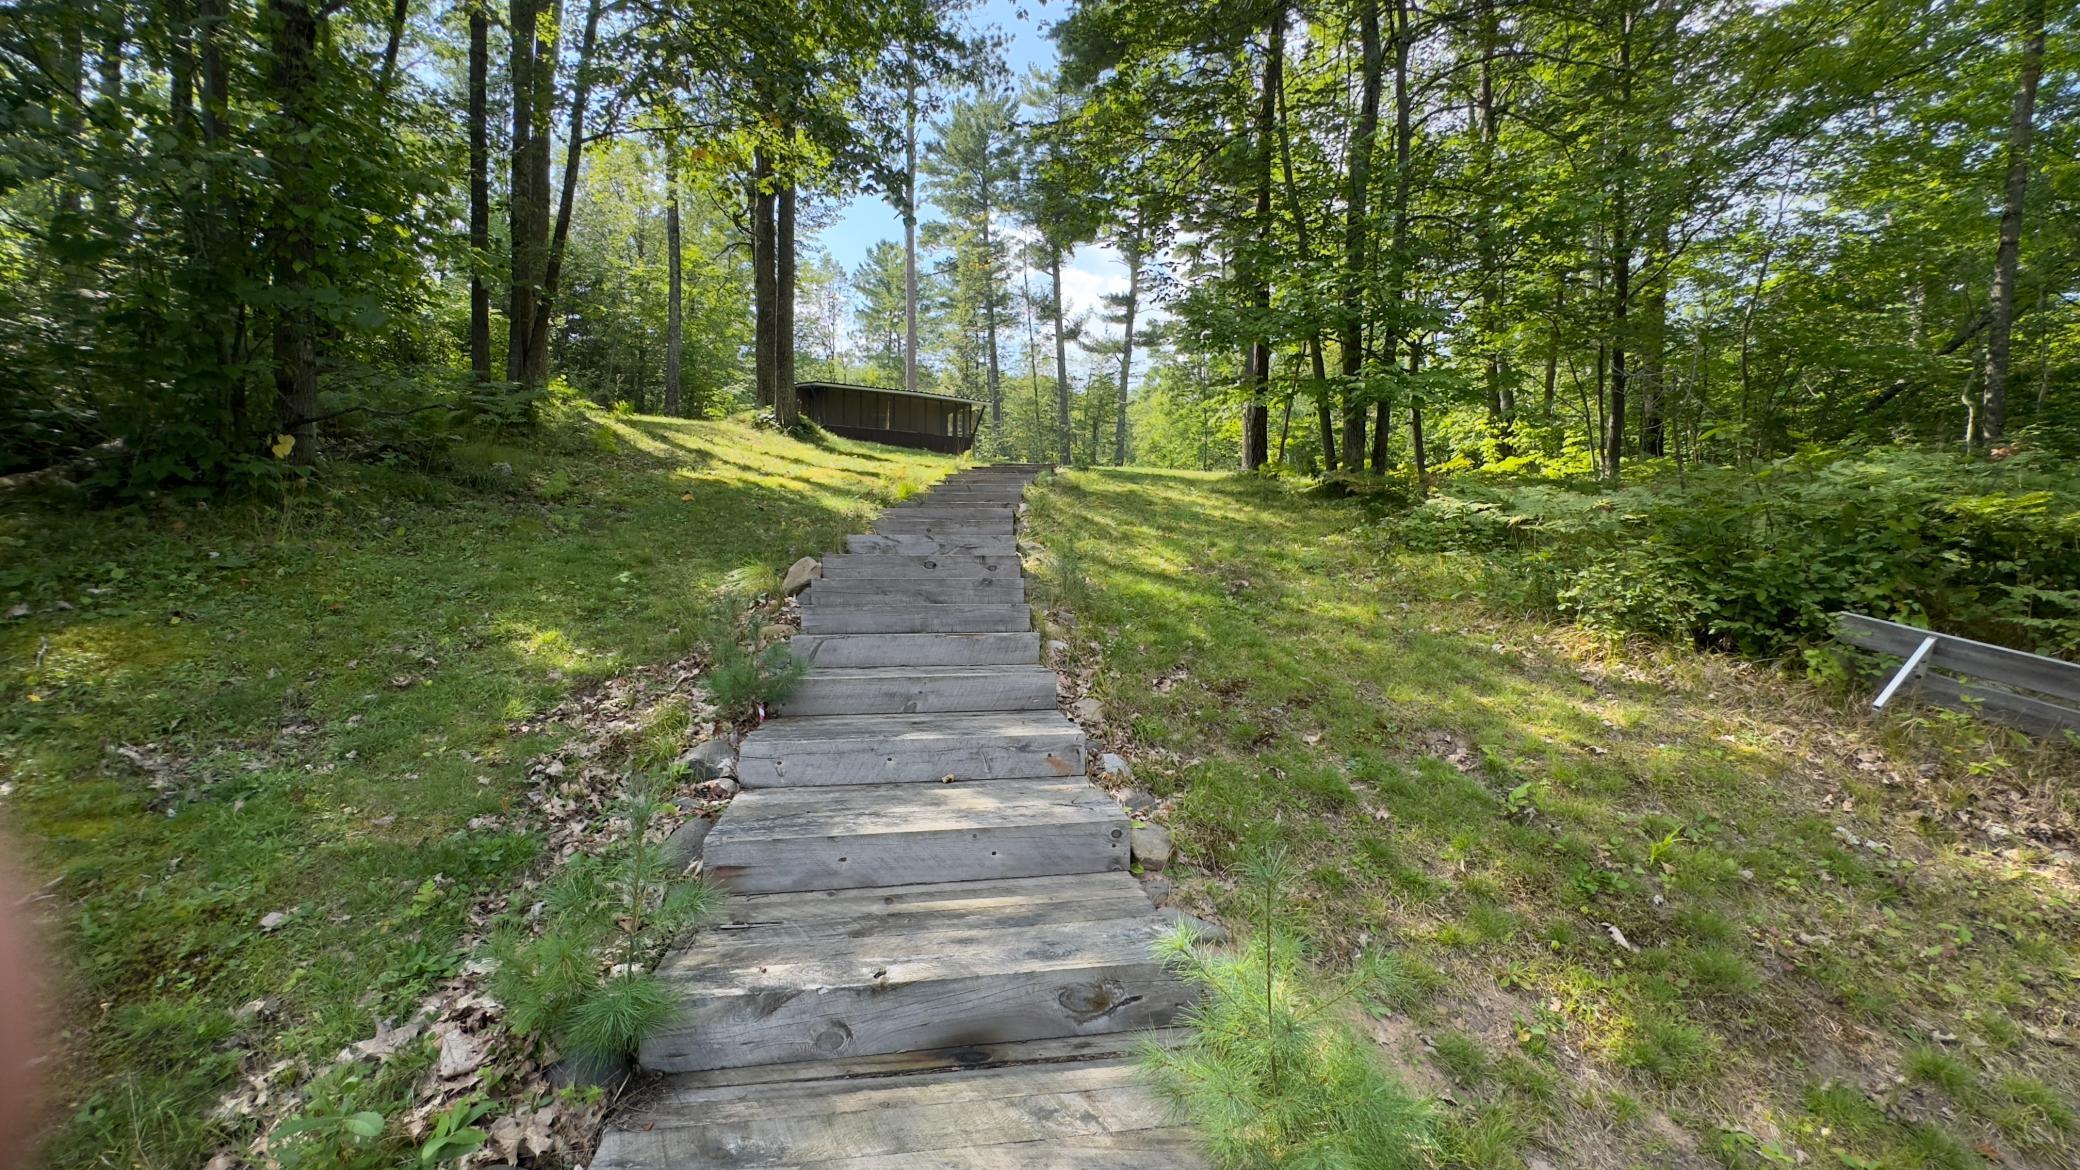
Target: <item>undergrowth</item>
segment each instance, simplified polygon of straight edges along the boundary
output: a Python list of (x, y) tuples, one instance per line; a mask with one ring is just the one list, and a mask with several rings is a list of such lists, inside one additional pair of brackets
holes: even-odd
[(1935, 451), (1890, 450), (1864, 453), (1813, 451), (1756, 469), (1703, 468), (1613, 488), (1591, 480), (1511, 480), (1470, 475), (1448, 480), (1437, 495), (1393, 515), (1383, 527), (1387, 540), (1417, 551), (1473, 554), (1508, 572), (1507, 586), (1486, 590), (1614, 632), (1683, 637), (1764, 656), (1825, 640), (1832, 613), (1844, 609), (2056, 655), (2080, 655), (2080, 474), (2069, 461), (2036, 451), (1993, 463)]

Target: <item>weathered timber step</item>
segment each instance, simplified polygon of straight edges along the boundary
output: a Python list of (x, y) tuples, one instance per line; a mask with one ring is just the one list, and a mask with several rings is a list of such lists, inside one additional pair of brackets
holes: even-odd
[(1023, 576), (1009, 577), (925, 578), (823, 578), (813, 582), (801, 596), (804, 607), (832, 604), (850, 605), (869, 598), (885, 599), (891, 603), (958, 604), (1018, 604), (1026, 600)]
[(1011, 518), (964, 517), (908, 517), (886, 514), (873, 525), (876, 534), (888, 536), (964, 537), (985, 536), (1014, 536), (1015, 524)]
[(738, 779), (748, 788), (762, 786), (835, 785), (939, 782), (947, 780), (1050, 779), (1080, 776), (1085, 772), (1085, 740), (1081, 728), (1056, 711), (964, 714), (839, 716), (773, 719), (745, 738), (739, 750)]
[(828, 1082), (821, 1088), (843, 1090), (864, 1079), (1031, 1064), (1118, 1059), (1136, 1055), (1152, 1044), (1170, 1047), (1191, 1043), (1195, 1034), (1187, 1027), (1171, 1026), (1130, 1033), (1115, 1033), (933, 1048), (882, 1054), (671, 1074), (653, 1081), (637, 1107), (647, 1109), (689, 1099), (684, 1094), (721, 1087)]
[(882, 597), (862, 597), (843, 603), (826, 602), (802, 610), (802, 632), (814, 634), (958, 632), (1018, 632), (1031, 629), (1031, 610), (1022, 604), (938, 604), (914, 603)]
[(593, 1170), (678, 1170), (707, 1166), (857, 1170), (1195, 1170), (1206, 1165), (1193, 1138), (1169, 1105), (1137, 1081), (1135, 1061), (1115, 1058), (795, 1085), (662, 1090), (654, 1101), (616, 1121), (603, 1136)]
[(961, 500), (923, 496), (890, 508), (883, 513), (883, 517), (1012, 520), (1017, 516), (1015, 501)]
[(998, 780), (950, 784), (861, 785), (837, 788), (771, 788), (747, 790), (734, 799), (704, 844), (705, 872), (735, 892), (749, 893), (862, 888), (905, 884), (924, 874), (949, 882), (1104, 872), (1127, 869), (1129, 820), (1115, 801), (1081, 776), (1065, 781)]
[(789, 640), (792, 655), (816, 668), (846, 667), (1024, 666), (1039, 663), (1039, 634), (1030, 631), (1022, 633), (910, 634), (797, 634)]
[(833, 553), (822, 560), (823, 578), (924, 578), (945, 579), (979, 577), (1017, 577), (1022, 563), (1017, 555), (985, 555), (963, 554), (933, 555), (894, 555), (883, 553)]
[(851, 554), (890, 555), (909, 557), (938, 557), (947, 555), (992, 556), (1014, 557), (1017, 551), (1015, 537), (1009, 534), (925, 536), (901, 535), (871, 535), (857, 534), (846, 537), (846, 551)]
[(669, 954), (656, 972), (682, 1006), (676, 1019), (642, 1044), (641, 1064), (661, 1071), (687, 1071), (1123, 1031), (1167, 1024), (1191, 994), (1153, 955), (1167, 924), (1128, 874), (1103, 874), (732, 897), (728, 904), (732, 926), (703, 931), (689, 948)]
[(782, 716), (810, 716), (872, 714), (914, 714), (1055, 709), (1058, 701), (1058, 682), (1052, 670), (1042, 666), (850, 668), (817, 669), (804, 676), (778, 710)]

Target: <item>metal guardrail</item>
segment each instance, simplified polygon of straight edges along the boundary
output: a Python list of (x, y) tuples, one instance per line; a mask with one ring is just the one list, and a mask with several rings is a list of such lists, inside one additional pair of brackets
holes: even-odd
[(2068, 730), (2080, 734), (2080, 707), (2066, 704), (2080, 704), (2080, 664), (1847, 612), (1836, 613), (1835, 637), (1861, 650), (1905, 659), (1872, 704), (1880, 711), (1908, 692), (1939, 705), (1969, 711), (2037, 735), (2055, 736)]

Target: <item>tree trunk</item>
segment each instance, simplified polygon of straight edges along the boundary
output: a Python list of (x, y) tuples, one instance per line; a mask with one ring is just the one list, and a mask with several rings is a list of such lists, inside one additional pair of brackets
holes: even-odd
[[(536, 73), (545, 70), (538, 18), (548, 0), (511, 0), (508, 11), (512, 129), (508, 188), (510, 267), (506, 380), (522, 392), (536, 385), (528, 360), (546, 249), (546, 218), (545, 214), (547, 134), (538, 130), (537, 97), (542, 87)], [(540, 167), (535, 164), (538, 152), (543, 161)], [(539, 191), (536, 176), (543, 175)]]
[(916, 87), (914, 81), (909, 88), (906, 109), (905, 147), (906, 151), (904, 223), (905, 235), (905, 317), (904, 384), (906, 390), (916, 392), (918, 387), (919, 314), (917, 260), (917, 131)]
[[(1395, 128), (1394, 132), (1395, 176), (1391, 222), (1391, 251), (1388, 261), (1388, 302), (1384, 344), (1389, 365), (1395, 360), (1402, 334), (1406, 329), (1408, 207), (1412, 182), (1413, 95), (1409, 75), (1411, 45), (1409, 0), (1397, 0), (1393, 14)], [(1390, 416), (1389, 403), (1381, 402), (1376, 412), (1372, 472), (1383, 475), (1387, 468)]]
[(1370, 265), (1369, 196), (1384, 70), (1378, 0), (1361, 0), (1358, 13), (1361, 53), (1359, 106), (1349, 148), (1339, 340), (1344, 402), (1342, 422), (1343, 466), (1355, 472), (1364, 466), (1366, 435), (1366, 406), (1363, 386), (1365, 309), (1363, 292)]
[(377, 89), (379, 95), (387, 96), (393, 84), (400, 49), (409, 10), (409, 0), (394, 0), (389, 20), (386, 41), (378, 78)]
[(797, 193), (792, 173), (783, 178), (777, 198), (775, 242), (775, 340), (776, 344), (774, 400), (776, 419), (782, 428), (793, 428), (799, 416), (795, 386), (796, 346), (794, 321), (797, 280), (796, 209)]
[[(1427, 497), (1427, 455), (1423, 428), (1422, 397), (1421, 392), (1412, 392), (1410, 400), (1410, 435), (1418, 498)], [(1417, 371), (1421, 356), (1420, 342), (1411, 341), (1409, 348), (1409, 371), (1412, 377)]]
[(1128, 270), (1129, 282), (1124, 309), (1122, 357), (1115, 420), (1113, 462), (1115, 466), (1124, 466), (1127, 456), (1127, 410), (1134, 351), (1135, 328), (1140, 286), (1141, 254), (1141, 226), (1137, 213), (1127, 241), (1125, 260)]
[(1637, 346), (1639, 359), (1637, 377), (1640, 387), (1640, 451), (1645, 458), (1660, 458), (1666, 454), (1665, 415), (1667, 394), (1666, 349), (1669, 259), (1669, 225), (1664, 217), (1655, 221), (1651, 248), (1652, 274), (1643, 293), (1643, 319)]
[(1550, 426), (1554, 417), (1561, 330), (1561, 325), (1565, 307), (1566, 273), (1556, 273), (1554, 308), (1552, 323), (1549, 333), (1543, 385), (1542, 413), (1544, 422)]
[(1257, 174), (1255, 209), (1256, 246), (1247, 266), (1250, 288), (1258, 315), (1257, 334), (1251, 344), (1248, 375), (1249, 400), (1244, 416), (1243, 464), (1250, 471), (1262, 466), (1269, 458), (1268, 399), (1272, 359), (1269, 325), (1271, 293), (1268, 265), (1272, 236), (1272, 184), (1278, 95), (1282, 87), (1286, 12), (1283, 3), (1278, 3), (1268, 17), (1266, 55), (1256, 126)]
[[(570, 230), (584, 142), (584, 129), (592, 87), (592, 64), (604, 0), (590, 0), (574, 70), (574, 86), (566, 134), (566, 153), (554, 226), (548, 245), (531, 334), (529, 361), (539, 384), (547, 384), (549, 326)], [(545, 194), (548, 175), (548, 144), (546, 139), (540, 145), (539, 179)], [(539, 101), (554, 101), (553, 83)], [(553, 82), (554, 59), (552, 55), (548, 69), (549, 79)], [(547, 124), (547, 109), (540, 110), (542, 123)]]
[(1057, 388), (1060, 458), (1064, 465), (1073, 463), (1072, 436), (1070, 421), (1071, 394), (1066, 367), (1066, 352), (1065, 323), (1061, 281), (1061, 249), (1049, 242), (1049, 268), (1052, 285)]
[[(1629, 314), (1633, 267), (1633, 245), (1630, 173), (1635, 154), (1629, 138), (1621, 137), (1616, 157), (1611, 206), (1611, 317), (1609, 363), (1609, 410), (1606, 422), (1605, 474), (1614, 481), (1620, 478), (1626, 441), (1629, 380)], [(1633, 87), (1632, 44), (1635, 16), (1629, 7), (1620, 17), (1618, 122), (1630, 119)]]
[[(293, 437), (289, 458), (302, 465), (315, 460), (318, 430), (317, 322), (313, 306), (311, 283), (317, 272), (317, 248), (304, 207), (292, 206), (285, 194), (272, 214), (262, 239), (271, 261), (274, 300), (273, 345), (276, 420), (280, 431)], [(281, 121), (268, 151), (268, 162), (283, 174), (295, 174), (313, 167), (308, 136), (315, 123), (315, 58), (322, 17), (302, 0), (268, 0), (269, 54), (265, 85)]]
[(663, 413), (672, 416), (682, 416), (683, 296), (683, 253), (679, 182), (678, 145), (675, 137), (667, 136), (665, 144), (667, 265), (668, 283), (665, 366), (663, 392)]
[[(992, 425), (996, 433), (1001, 437), (1003, 408), (997, 303), (999, 292), (994, 259), (994, 243), (989, 229), (993, 199), (989, 186), (984, 186), (982, 229), (983, 252), (990, 265), (985, 293), (985, 312), (987, 365), (986, 375)], [(1057, 314), (1056, 331), (1059, 340), (1061, 325), (1058, 281), (1055, 304)]]
[(2035, 101), (2046, 42), (2044, 0), (2026, 0), (2025, 29), (2020, 81), (2016, 93), (2009, 134), (2008, 167), (1995, 269), (1990, 298), (1990, 315), (1978, 429), (1980, 441), (1990, 446), (2004, 439), (2007, 389), (2009, 385), (2016, 276), (2029, 172)]
[(470, 0), (469, 13), (468, 87), (469, 187), (469, 237), (471, 274), (469, 339), (472, 372), (478, 383), (491, 381), (490, 293), (482, 271), (490, 250), (489, 142), (488, 137), (488, 0)]
[(763, 148), (754, 149), (751, 200), (754, 315), (754, 378), (757, 406), (777, 408), (776, 384), (777, 340), (775, 245), (775, 202), (772, 190), (773, 170), (770, 157)]
[(1481, 61), (1476, 92), (1476, 149), (1481, 186), (1478, 237), (1478, 254), (1481, 310), (1480, 339), (1486, 351), (1484, 370), (1491, 417), (1498, 436), (1497, 450), (1506, 459), (1514, 454), (1515, 389), (1512, 384), (1507, 351), (1501, 340), (1502, 275), (1496, 240), (1501, 218), (1493, 186), (1494, 156), (1499, 136), (1500, 112), (1495, 94), (1494, 63), (1499, 37), (1492, 0), (1482, 0), (1478, 7)]

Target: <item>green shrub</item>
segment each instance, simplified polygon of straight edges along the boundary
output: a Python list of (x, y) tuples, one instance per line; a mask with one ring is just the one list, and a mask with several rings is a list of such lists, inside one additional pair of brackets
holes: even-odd
[(1600, 629), (1693, 639), (1762, 656), (1826, 640), (1833, 612), (1846, 609), (2057, 655), (2080, 655), (2080, 484), (2074, 465), (2034, 451), (1994, 463), (1936, 451), (1888, 450), (1879, 452), (1812, 451), (1754, 469), (1700, 469), (1619, 488), (1585, 482), (1456, 480), (1449, 491), (1388, 521), (1386, 534), (1417, 550), (1478, 552), (1514, 567), (1554, 608)]

